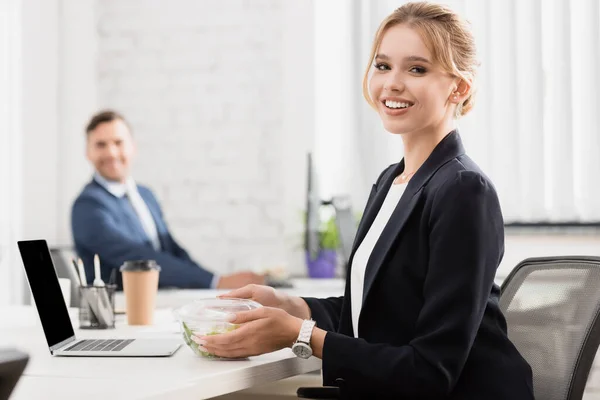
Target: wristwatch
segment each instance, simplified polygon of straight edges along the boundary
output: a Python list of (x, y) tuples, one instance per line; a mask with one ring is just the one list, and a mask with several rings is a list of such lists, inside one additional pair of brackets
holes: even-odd
[(317, 321), (311, 320), (304, 320), (301, 327), (299, 335), (295, 343), (293, 344), (292, 349), (293, 353), (300, 358), (307, 359), (312, 356), (313, 352), (310, 346), (310, 341), (313, 329)]

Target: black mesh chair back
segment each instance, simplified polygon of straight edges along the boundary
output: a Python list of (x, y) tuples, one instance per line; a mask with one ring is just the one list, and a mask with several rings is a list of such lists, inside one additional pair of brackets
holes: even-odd
[(576, 257), (567, 257), (529, 258), (523, 261), (515, 268), (503, 283), (501, 289), (500, 306), (507, 320), (508, 336), (531, 366), (533, 373), (534, 394), (537, 400), (569, 400), (582, 399), (587, 380), (600, 340), (600, 257)]
[(0, 400), (8, 399), (21, 376), (27, 364), (29, 358), (28, 355), (20, 351), (13, 349), (0, 349)]

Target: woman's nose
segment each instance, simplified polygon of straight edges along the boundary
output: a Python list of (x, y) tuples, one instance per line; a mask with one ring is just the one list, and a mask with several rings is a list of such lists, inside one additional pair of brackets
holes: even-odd
[(392, 72), (387, 75), (387, 79), (384, 83), (384, 90), (392, 92), (400, 92), (404, 90), (405, 86), (404, 82), (399, 73), (396, 73)]

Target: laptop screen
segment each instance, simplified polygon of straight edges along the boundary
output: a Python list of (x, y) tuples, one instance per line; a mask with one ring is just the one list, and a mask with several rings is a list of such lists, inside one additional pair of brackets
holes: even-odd
[(45, 240), (33, 240), (31, 241), (19, 241), (18, 244), (28, 281), (49, 347), (53, 346), (74, 336), (74, 331), (62, 293), (59, 282), (52, 260), (49, 249)]

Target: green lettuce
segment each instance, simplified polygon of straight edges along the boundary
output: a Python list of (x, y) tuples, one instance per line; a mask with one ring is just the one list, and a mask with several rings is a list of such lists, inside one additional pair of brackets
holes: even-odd
[[(183, 331), (183, 337), (185, 342), (192, 350), (196, 355), (202, 356), (208, 358), (222, 358), (210, 353), (205, 351), (201, 351), (198, 344), (192, 339), (193, 333), (191, 329), (182, 321)], [(216, 327), (212, 330), (205, 335), (213, 335), (230, 332), (238, 328), (240, 325), (232, 324), (226, 328), (220, 328)]]

